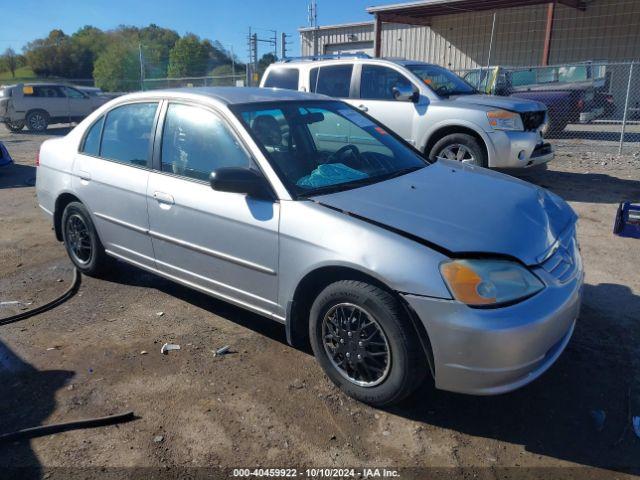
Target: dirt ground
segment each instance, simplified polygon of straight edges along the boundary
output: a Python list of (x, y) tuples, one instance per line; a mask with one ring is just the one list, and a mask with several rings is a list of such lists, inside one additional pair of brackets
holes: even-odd
[[(310, 354), (287, 346), (283, 326), (122, 264), (105, 279), (83, 278), (80, 290), (72, 299), (52, 311), (0, 328), (0, 433), (37, 425), (135, 411), (136, 420), (116, 426), (72, 431), (25, 441), (0, 444), (0, 477), (13, 473), (16, 478), (68, 478), (80, 470), (83, 478), (124, 477), (144, 466), (143, 477), (178, 476), (205, 467), (405, 467), (402, 478), (426, 478), (424, 467), (439, 467), (428, 475), (502, 478), (506, 476), (608, 478), (640, 474), (640, 438), (635, 437), (630, 417), (640, 413), (640, 241), (613, 236), (612, 225), (619, 200), (640, 200), (640, 157), (631, 153), (623, 158), (597, 151), (601, 145), (571, 147), (571, 140), (562, 139), (562, 150), (549, 168), (520, 175), (563, 196), (580, 215), (579, 232), (586, 272), (583, 310), (572, 341), (555, 366), (540, 379), (517, 392), (496, 397), (472, 397), (438, 391), (428, 382), (403, 404), (386, 410), (376, 410), (346, 397), (329, 382)], [(0, 305), (0, 318), (46, 302), (63, 292), (71, 282), (73, 269), (35, 201), (33, 164), (39, 144), (49, 136), (66, 134), (66, 128), (49, 129), (48, 135), (12, 134), (1, 128), (0, 136), (17, 164), (0, 169), (0, 302), (23, 302)], [(165, 341), (180, 344), (182, 350), (161, 356), (159, 349)], [(231, 354), (215, 358), (211, 350), (230, 344)], [(601, 430), (593, 418), (605, 412)]]

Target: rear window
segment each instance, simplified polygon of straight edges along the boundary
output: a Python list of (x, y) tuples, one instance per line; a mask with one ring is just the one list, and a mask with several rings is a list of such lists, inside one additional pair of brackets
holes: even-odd
[(299, 77), (299, 73), (298, 69), (292, 68), (273, 68), (269, 73), (264, 83), (264, 87), (269, 88), (278, 88), (294, 90), (298, 90)]
[(310, 73), (310, 91), (338, 98), (348, 98), (350, 93), (351, 78), (353, 69), (353, 65), (336, 65), (312, 69)]

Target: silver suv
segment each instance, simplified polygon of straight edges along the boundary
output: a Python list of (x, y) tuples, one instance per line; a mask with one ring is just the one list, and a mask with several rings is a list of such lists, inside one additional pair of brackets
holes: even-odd
[[(539, 376), (554, 363), (570, 339), (579, 310), (583, 272), (575, 237), (576, 215), (564, 201), (548, 191), (498, 172), (446, 160), (428, 161), (388, 129), (347, 104), (328, 97), (283, 90), (239, 88), (214, 88), (143, 92), (118, 98), (98, 110), (63, 138), (46, 140), (41, 147), (36, 187), (39, 205), (48, 214), (73, 263), (84, 273), (96, 275), (110, 268), (113, 257), (285, 324), (288, 342), (300, 346), (310, 342), (316, 358), (331, 379), (353, 397), (375, 405), (392, 404), (412, 392), (429, 372), (440, 389), (477, 394), (497, 394), (521, 387)], [(331, 131), (349, 132), (329, 137)]]
[(549, 162), (554, 156), (552, 146), (543, 140), (541, 131), (548, 117), (545, 104), (528, 100), (481, 95), (473, 87), (449, 70), (436, 65), (412, 61), (373, 59), (366, 56), (315, 61), (311, 60), (287, 61), (272, 64), (263, 75), (261, 87), (283, 88), (324, 94), (344, 100), (383, 123), (431, 159), (444, 158), (491, 168), (524, 168)]
[(109, 98), (98, 96), (92, 96), (78, 89), (67, 85), (48, 83), (34, 83), (32, 84), (22, 84), (0, 87), (0, 122), (4, 123), (11, 132), (19, 132), (26, 126), (31, 132), (44, 132), (49, 124), (79, 122), (97, 108), (107, 102)]

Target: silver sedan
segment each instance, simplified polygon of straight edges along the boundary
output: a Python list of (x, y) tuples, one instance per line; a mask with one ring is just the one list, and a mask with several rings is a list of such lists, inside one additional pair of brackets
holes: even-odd
[(37, 198), (76, 267), (85, 274), (100, 275), (118, 259), (285, 324), (288, 342), (297, 346), (309, 343), (326, 374), (349, 395), (376, 406), (397, 402), (412, 392), (429, 373), (437, 388), (472, 394), (499, 394), (527, 384), (549, 368), (568, 344), (579, 312), (583, 271), (576, 239), (576, 215), (564, 201), (544, 189), (495, 172), (449, 160), (428, 161), (389, 129), (351, 106), (326, 97), (284, 90), (214, 88), (146, 92), (119, 97), (97, 110), (65, 137), (46, 141), (41, 147), (37, 177)]

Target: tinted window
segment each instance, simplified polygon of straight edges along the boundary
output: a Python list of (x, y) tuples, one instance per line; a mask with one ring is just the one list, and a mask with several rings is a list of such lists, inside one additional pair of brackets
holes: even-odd
[(531, 70), (521, 70), (517, 71), (513, 71), (511, 74), (511, 82), (513, 86), (531, 85), (536, 83), (536, 75), (535, 71)]
[(109, 112), (105, 122), (100, 157), (141, 166), (146, 166), (149, 152), (149, 145), (157, 103), (139, 103), (119, 107)]
[(271, 88), (281, 88), (285, 89), (298, 90), (299, 74), (298, 69), (290, 68), (275, 68), (270, 71), (264, 84), (264, 87)]
[(338, 98), (349, 98), (352, 71), (354, 65), (338, 65), (336, 66), (329, 66), (320, 68), (318, 73), (311, 72), (311, 76), (310, 91)]
[(71, 98), (73, 98), (84, 99), (85, 97), (81, 92), (73, 88), (67, 87), (65, 87), (65, 91), (67, 96)]
[(104, 117), (102, 117), (97, 121), (95, 122), (86, 135), (82, 151), (83, 152), (89, 155), (98, 156), (100, 148), (100, 140), (103, 126), (104, 122)]
[(227, 167), (249, 167), (251, 163), (249, 158), (235, 137), (226, 127), (221, 119), (212, 112), (198, 107), (176, 104), (171, 104), (168, 108), (164, 126), (161, 156), (162, 170), (168, 172), (200, 180), (208, 180), (211, 172), (216, 168)]
[(411, 82), (400, 73), (387, 67), (371, 65), (364, 65), (362, 69), (360, 91), (360, 97), (364, 99), (381, 100), (394, 100), (393, 88), (400, 86), (412, 86)]
[(51, 98), (64, 98), (65, 96), (62, 91), (60, 87), (54, 86), (33, 86), (31, 89), (32, 93), (28, 93), (30, 88), (25, 87), (25, 95), (32, 95), (36, 97)]

